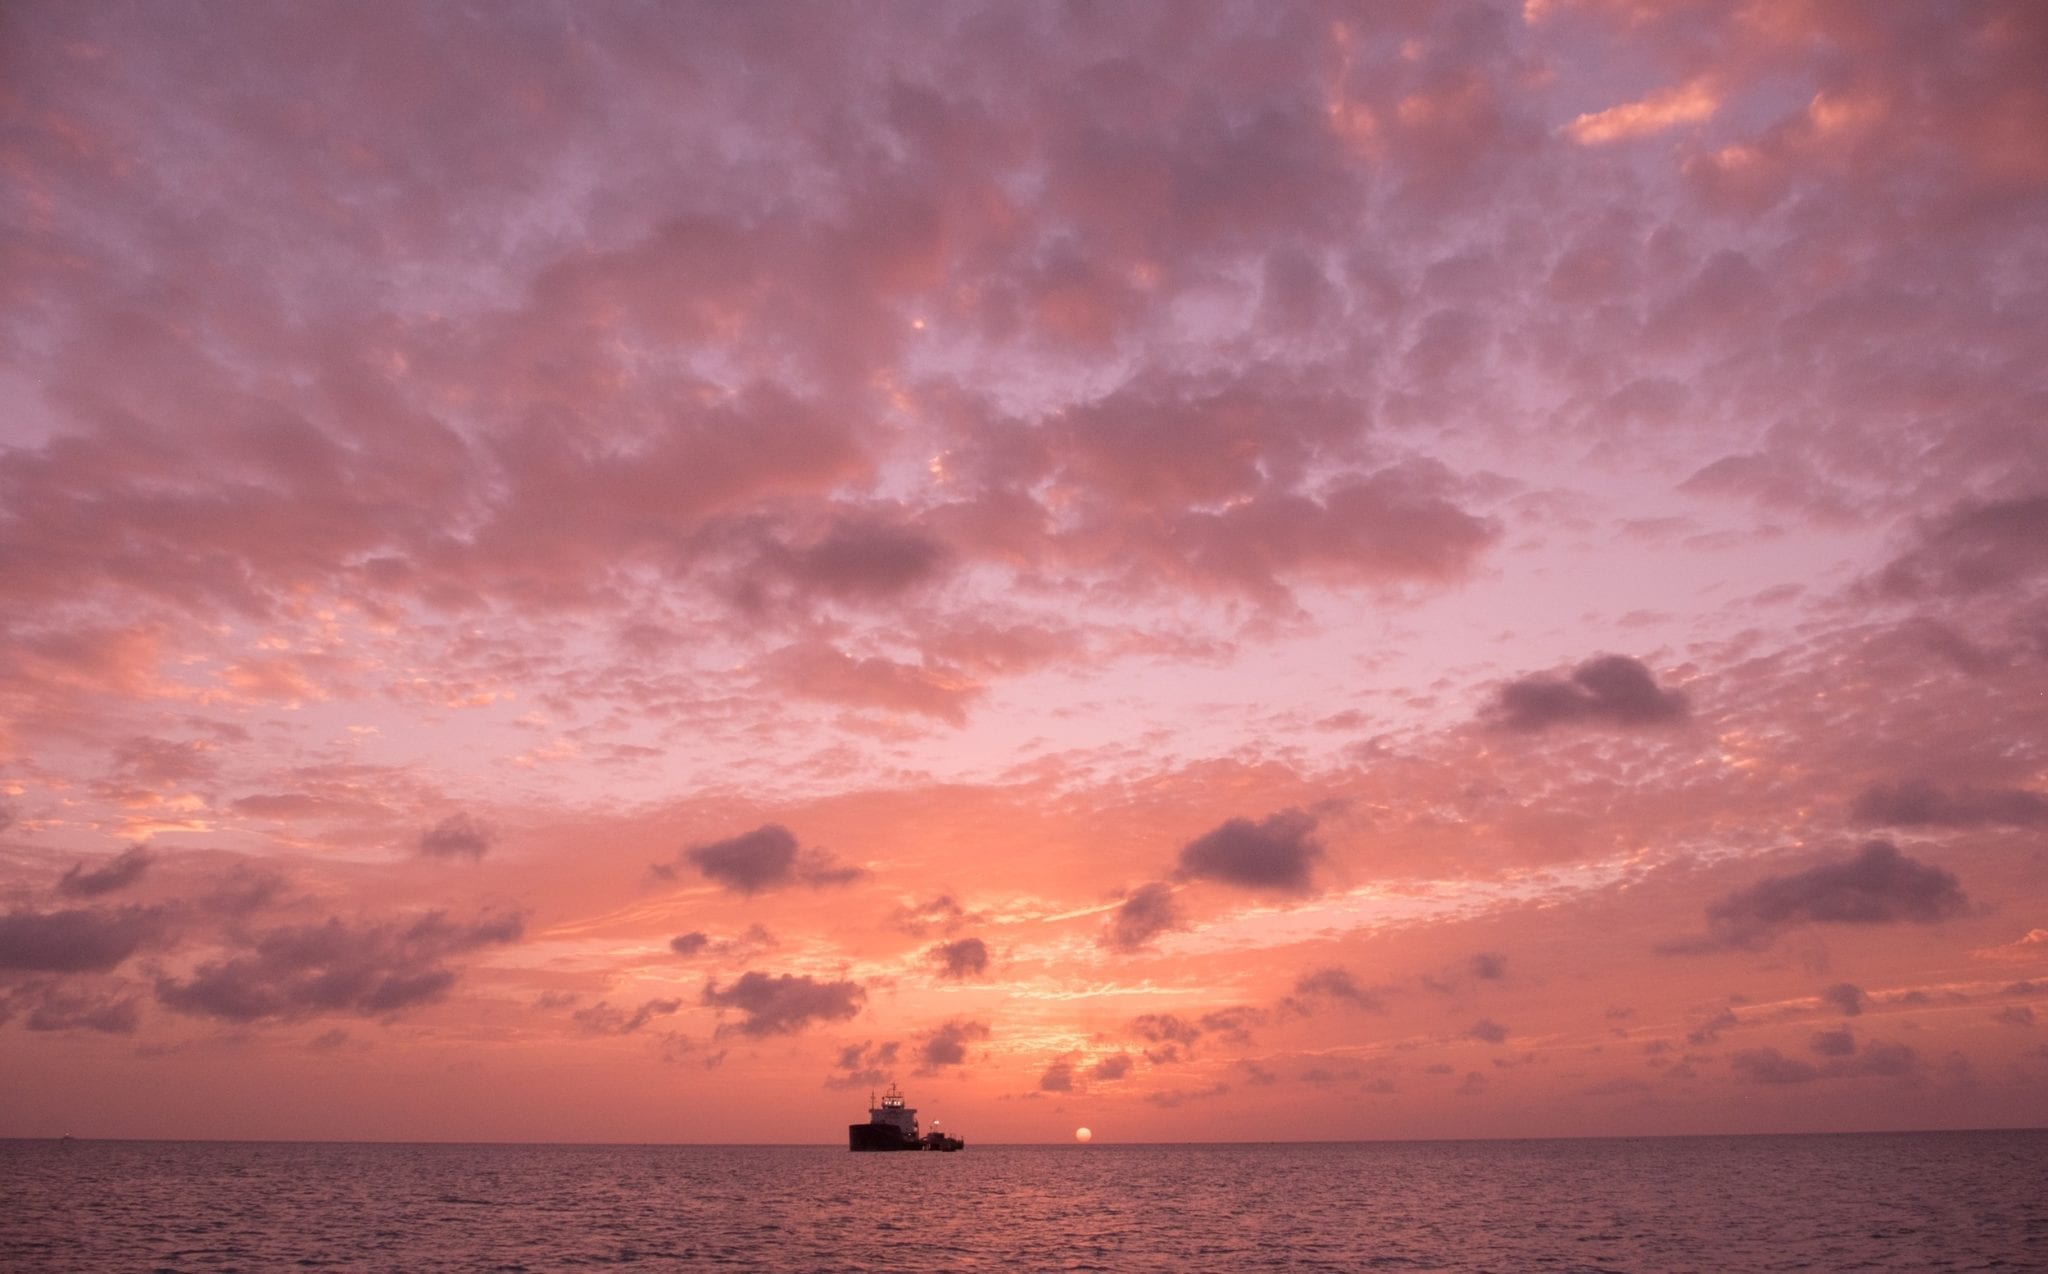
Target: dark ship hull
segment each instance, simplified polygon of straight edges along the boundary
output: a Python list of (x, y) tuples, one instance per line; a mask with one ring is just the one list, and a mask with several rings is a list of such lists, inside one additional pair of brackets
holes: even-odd
[(882, 1152), (913, 1151), (957, 1151), (964, 1148), (964, 1141), (935, 1132), (919, 1137), (908, 1137), (889, 1124), (849, 1124), (849, 1148), (853, 1151)]

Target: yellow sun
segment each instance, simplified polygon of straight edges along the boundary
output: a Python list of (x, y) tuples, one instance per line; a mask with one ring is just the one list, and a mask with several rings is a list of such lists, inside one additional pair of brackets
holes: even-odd
[(1092, 1138), (1092, 1131), (1087, 1127), (1083, 1126), (1076, 1129), (1074, 1135), (1077, 1142), (1086, 1143)]

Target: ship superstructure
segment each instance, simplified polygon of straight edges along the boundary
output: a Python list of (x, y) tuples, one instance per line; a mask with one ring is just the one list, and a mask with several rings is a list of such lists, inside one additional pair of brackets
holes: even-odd
[(893, 1083), (877, 1102), (871, 1093), (868, 1124), (849, 1124), (849, 1148), (855, 1151), (911, 1151), (932, 1150), (955, 1151), (965, 1147), (961, 1139), (944, 1135), (935, 1130), (928, 1134), (920, 1135), (916, 1109), (906, 1107), (904, 1097)]

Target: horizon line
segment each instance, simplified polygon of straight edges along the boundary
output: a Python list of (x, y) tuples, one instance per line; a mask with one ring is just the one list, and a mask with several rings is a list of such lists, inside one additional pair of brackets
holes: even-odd
[[(1117, 1148), (1390, 1145), (1503, 1144), (1542, 1142), (1749, 1139), (1828, 1137), (1930, 1136), (1987, 1133), (2048, 1134), (2048, 1125), (1984, 1126), (1842, 1130), (1596, 1134), (1504, 1137), (1479, 1136), (1467, 1137), (1194, 1140), (1186, 1141), (1104, 1141), (1099, 1138), (1084, 1143), (1071, 1140), (984, 1142), (966, 1141), (966, 1148), (1019, 1149), (1069, 1147), (1077, 1151)], [(321, 1145), (436, 1147), (678, 1148), (697, 1149), (843, 1149), (838, 1142), (547, 1141), (508, 1139), (398, 1140), (386, 1139), (78, 1136), (71, 1134), (27, 1136), (0, 1134), (0, 1143), (70, 1144)]]

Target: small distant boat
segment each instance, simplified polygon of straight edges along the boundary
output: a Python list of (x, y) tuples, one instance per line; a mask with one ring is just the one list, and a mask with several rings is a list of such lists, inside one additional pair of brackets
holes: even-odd
[(871, 1093), (868, 1123), (849, 1125), (849, 1148), (853, 1151), (959, 1151), (966, 1145), (962, 1139), (945, 1135), (936, 1130), (920, 1135), (915, 1109), (905, 1107), (903, 1096), (893, 1083), (877, 1104)]

